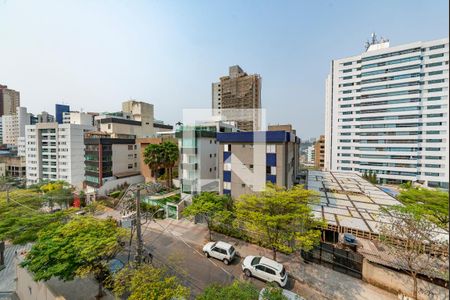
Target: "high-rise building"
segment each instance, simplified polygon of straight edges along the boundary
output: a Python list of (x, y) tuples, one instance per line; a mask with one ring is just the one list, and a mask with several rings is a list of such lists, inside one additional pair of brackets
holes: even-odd
[(55, 104), (55, 119), (58, 124), (63, 124), (63, 116), (65, 112), (70, 112), (70, 107), (69, 105), (59, 104)]
[(8, 89), (6, 85), (1, 85), (0, 83), (0, 117), (4, 115), (12, 115), (16, 113), (16, 108), (20, 106), (20, 93), (17, 91), (10, 89)]
[(418, 42), (392, 47), (385, 40), (377, 41), (374, 36), (372, 42), (367, 45), (367, 50), (361, 54), (331, 61), (331, 72), (326, 81), (325, 149), (325, 169), (335, 171), (375, 172), (379, 181), (383, 183), (400, 183), (410, 181), (422, 183), (427, 186), (448, 188), (449, 176), (449, 125), (448, 121), (449, 71), (449, 42), (448, 38), (424, 42)]
[(63, 180), (80, 189), (84, 180), (85, 170), (84, 166), (85, 156), (84, 133), (93, 130), (94, 126), (73, 124), (43, 123), (38, 123), (37, 125), (26, 125), (25, 147), (27, 172), (26, 176), (28, 184), (33, 184), (43, 180)]
[(251, 131), (260, 130), (260, 121), (261, 119), (259, 111), (261, 108), (261, 77), (257, 74), (249, 75), (245, 72), (237, 65), (229, 67), (229, 75), (220, 78), (220, 82), (212, 83), (212, 106), (214, 114), (221, 115), (224, 121), (236, 121), (237, 126), (240, 130), (247, 131)]
[(319, 139), (315, 141), (314, 146), (314, 165), (316, 169), (320, 169), (321, 171), (324, 167), (325, 153), (325, 139), (324, 135), (321, 135)]
[[(55, 117), (47, 112), (46, 111), (42, 111), (40, 115), (39, 113), (35, 118), (35, 123), (48, 123), (55, 122)], [(32, 123), (33, 125), (33, 122)]]
[(299, 152), (300, 140), (296, 135), (294, 130), (289, 126), (290, 130), (279, 126), (269, 126), (269, 131), (247, 132), (217, 133), (217, 140), (219, 143), (219, 172), (220, 184), (219, 188), (221, 194), (228, 194), (237, 199), (240, 195), (263, 190), (267, 182), (271, 182), (279, 186), (290, 188), (296, 183), (299, 167)]
[(18, 147), (18, 141), (19, 137), (25, 137), (25, 126), (30, 124), (31, 118), (31, 114), (26, 111), (28, 110), (24, 107), (16, 107), (16, 113), (11, 115), (3, 115), (2, 120), (2, 133), (3, 143), (9, 145)]

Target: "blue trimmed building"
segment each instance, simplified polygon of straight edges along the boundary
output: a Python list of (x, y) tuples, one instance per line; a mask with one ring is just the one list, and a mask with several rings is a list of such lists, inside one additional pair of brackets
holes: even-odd
[(290, 125), (278, 125), (274, 126), (269, 126), (269, 131), (245, 132), (217, 133), (217, 140), (219, 144), (219, 171), (220, 185), (219, 189), (221, 194), (230, 194), (234, 199), (243, 194), (260, 191), (264, 188), (267, 182), (271, 182), (279, 186), (283, 186), (289, 188), (293, 186), (299, 169), (299, 153), (300, 139), (296, 136), (295, 132)]

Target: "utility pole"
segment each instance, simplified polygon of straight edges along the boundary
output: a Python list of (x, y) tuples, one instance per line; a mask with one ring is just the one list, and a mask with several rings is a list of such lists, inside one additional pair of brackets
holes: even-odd
[(140, 196), (141, 198), (140, 191), (139, 187), (136, 191), (136, 223), (137, 245), (137, 251), (136, 262), (137, 264), (141, 264), (143, 256), (143, 244), (141, 228), (141, 218), (140, 207), (141, 201)]

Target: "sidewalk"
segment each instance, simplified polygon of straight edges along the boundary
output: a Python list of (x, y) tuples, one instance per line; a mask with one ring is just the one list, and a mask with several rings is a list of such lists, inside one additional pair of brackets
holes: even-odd
[[(324, 298), (333, 299), (351, 299), (370, 300), (375, 299), (379, 300), (398, 299), (395, 295), (362, 281), (317, 264), (310, 263), (306, 263), (298, 256), (293, 255), (289, 256), (281, 253), (277, 253), (277, 261), (285, 265), (291, 277), (295, 279), (300, 289), (309, 287), (320, 293)], [(164, 230), (182, 238), (187, 242), (194, 244), (201, 247), (207, 242), (208, 233), (206, 225), (200, 224), (195, 224), (187, 220), (178, 220), (164, 219), (148, 225), (152, 230), (162, 231)], [(261, 255), (272, 259), (272, 251), (240, 240), (217, 233), (213, 233), (213, 239), (225, 241), (234, 245), (238, 253), (242, 258), (248, 255)], [(311, 299), (316, 298), (311, 294)]]

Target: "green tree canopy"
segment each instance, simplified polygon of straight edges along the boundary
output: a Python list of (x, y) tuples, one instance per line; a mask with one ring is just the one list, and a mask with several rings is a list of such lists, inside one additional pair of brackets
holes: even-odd
[(160, 146), (159, 144), (149, 144), (144, 150), (144, 163), (148, 165), (150, 170), (151, 170), (156, 182), (157, 180), (158, 171), (162, 166), (162, 155), (161, 151)]
[(167, 186), (170, 188), (172, 185), (172, 170), (178, 160), (179, 156), (179, 152), (177, 144), (174, 143), (170, 141), (166, 141), (159, 145), (159, 146), (161, 153), (161, 162), (164, 167), (166, 171), (166, 178)]
[(50, 214), (43, 211), (41, 209), (45, 201), (37, 192), (30, 190), (15, 190), (10, 193), (10, 199), (9, 203), (6, 199), (5, 193), (0, 193), (0, 240), (8, 240), (15, 244), (21, 244), (34, 241), (37, 239), (39, 230), (54, 222), (59, 222), (68, 215), (71, 211), (58, 212)]
[(99, 295), (102, 294), (102, 284), (108, 274), (107, 262), (114, 257), (121, 248), (121, 240), (125, 238), (126, 231), (122, 228), (118, 227), (115, 221), (111, 219), (103, 220), (96, 219), (90, 216), (85, 217), (77, 217), (66, 223), (52, 223), (40, 231), (36, 242), (26, 257), (22, 265), (32, 272), (34, 279), (38, 281), (51, 279), (52, 277), (56, 277), (62, 280), (73, 280), (76, 276), (83, 277), (89, 275), (93, 275), (99, 282)]
[(150, 265), (142, 264), (135, 268), (129, 266), (121, 270), (114, 276), (113, 283), (113, 292), (120, 297), (126, 294), (129, 295), (128, 300), (140, 300), (142, 299), (155, 300), (188, 299), (190, 293), (189, 289), (181, 285), (176, 276), (170, 276), (165, 270), (156, 268)]
[(397, 197), (400, 202), (407, 206), (413, 206), (418, 209), (423, 216), (440, 227), (448, 231), (449, 227), (449, 196), (448, 192), (437, 190), (424, 188), (414, 187), (411, 185), (405, 185), (404, 188)]
[(201, 294), (197, 296), (196, 300), (237, 300), (235, 299), (244, 300), (258, 300), (259, 292), (255, 286), (248, 282), (235, 281), (230, 285), (225, 286), (217, 284), (213, 284), (207, 287)]
[(289, 252), (298, 249), (310, 250), (319, 242), (321, 233), (319, 227), (323, 227), (323, 223), (314, 218), (310, 205), (317, 201), (317, 195), (312, 191), (307, 190), (300, 186), (295, 186), (291, 189), (287, 189), (270, 184), (268, 184), (265, 191), (253, 194), (242, 195), (236, 203), (236, 214), (238, 222), (244, 226), (264, 246), (269, 247), (273, 250), (273, 257), (275, 260), (277, 251), (282, 251)]
[(441, 277), (445, 277), (448, 281), (448, 258), (441, 259), (441, 253), (448, 251), (448, 242), (442, 237), (443, 233), (438, 233), (438, 227), (423, 216), (422, 208), (413, 205), (407, 206), (398, 206), (392, 206), (383, 209), (386, 213), (386, 222), (381, 223), (380, 228), (380, 241), (386, 248), (387, 256), (396, 267), (408, 273), (413, 278), (413, 287), (414, 299), (418, 299), (418, 289), (417, 276), (420, 274), (429, 276), (430, 278)]
[(209, 232), (209, 238), (211, 241), (211, 234), (212, 222), (215, 217), (217, 217), (225, 212), (227, 207), (229, 207), (230, 203), (230, 197), (223, 195), (223, 196), (210, 192), (204, 192), (194, 196), (192, 204), (185, 208), (183, 212), (184, 216), (194, 216), (199, 215), (203, 217), (207, 223), (208, 228)]

